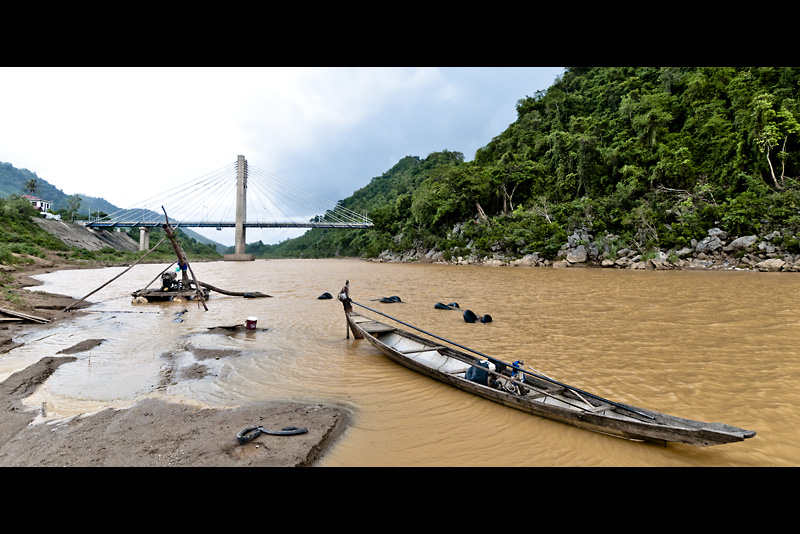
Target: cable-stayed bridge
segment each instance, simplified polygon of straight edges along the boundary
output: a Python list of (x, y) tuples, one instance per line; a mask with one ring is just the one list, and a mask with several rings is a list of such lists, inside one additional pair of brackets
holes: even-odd
[(149, 247), (149, 229), (166, 224), (168, 214), (170, 224), (182, 228), (236, 228), (235, 254), (225, 259), (253, 259), (244, 253), (246, 228), (290, 228), (295, 229), (318, 228), (353, 229), (369, 228), (373, 225), (366, 215), (357, 213), (302, 189), (267, 172), (248, 166), (244, 156), (239, 156), (236, 162), (193, 181), (180, 185), (99, 219), (90, 221), (85, 226), (92, 228), (141, 228), (140, 249), (145, 250)]

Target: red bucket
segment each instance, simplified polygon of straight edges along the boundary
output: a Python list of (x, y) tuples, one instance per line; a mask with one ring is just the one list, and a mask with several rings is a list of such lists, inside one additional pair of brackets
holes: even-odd
[(257, 318), (253, 317), (248, 317), (246, 320), (245, 324), (245, 328), (248, 330), (254, 330), (256, 327), (257, 322)]

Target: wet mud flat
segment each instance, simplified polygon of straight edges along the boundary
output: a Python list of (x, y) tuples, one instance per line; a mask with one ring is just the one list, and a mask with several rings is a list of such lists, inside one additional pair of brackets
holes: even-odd
[[(98, 346), (104, 339), (85, 340), (55, 355), (44, 355), (34, 364), (13, 374), (0, 383), (0, 467), (54, 467), (58, 466), (95, 467), (303, 467), (312, 466), (349, 425), (350, 413), (336, 407), (285, 402), (256, 403), (232, 408), (207, 408), (147, 398), (126, 409), (109, 408), (98, 412), (55, 421), (43, 420), (47, 406), (32, 408), (23, 402), (62, 365), (75, 361), (78, 354)], [(61, 295), (35, 293), (29, 296), (26, 310), (52, 321), (47, 325), (17, 324), (6, 326), (0, 334), (0, 356), (19, 345), (14, 340), (15, 334), (22, 330), (45, 328), (79, 311), (62, 313), (63, 308), (75, 300)], [(276, 431), (289, 427), (305, 429), (306, 433), (287, 435), (259, 434), (249, 442), (241, 443), (236, 436), (251, 426)], [(220, 357), (215, 351), (207, 351), (206, 357)], [(25, 280), (20, 285), (38, 285)]]
[[(129, 408), (120, 410), (110, 408), (96, 413), (52, 422), (34, 423), (42, 411), (25, 408), (22, 402), (61, 365), (74, 361), (75, 356), (47, 357), (8, 378), (0, 384), (0, 466), (149, 467), (181, 466), (186, 467), (310, 467), (348, 426), (348, 414), (342, 410), (325, 406), (275, 402), (255, 404), (227, 409), (204, 408), (147, 398)], [(291, 427), (307, 429), (307, 433), (292, 435), (270, 435), (263, 432), (250, 442), (242, 444), (236, 438), (242, 430), (254, 426), (275, 430)]]

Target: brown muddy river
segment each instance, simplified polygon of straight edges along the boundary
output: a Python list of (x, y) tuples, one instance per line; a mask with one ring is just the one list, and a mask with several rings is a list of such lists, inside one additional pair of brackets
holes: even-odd
[[(275, 261), (197, 263), (192, 266), (199, 280), (233, 291), (262, 291), (272, 299), (242, 299), (213, 293), (206, 312), (197, 303), (131, 304), (130, 292), (146, 286), (166, 265), (139, 265), (89, 299), (95, 304), (86, 316), (24, 336), (25, 345), (0, 357), (0, 380), (42, 358), (87, 339), (107, 340), (58, 370), (27, 403), (34, 408), (46, 403), (48, 419), (58, 419), (110, 407), (125, 407), (146, 396), (209, 406), (232, 406), (270, 400), (309, 402), (346, 407), (354, 414), (351, 426), (318, 465), (325, 466), (800, 466), (800, 352), (796, 342), (800, 334), (800, 275), (785, 273), (496, 268), (418, 264), (379, 264), (353, 260), (283, 260)], [(600, 396), (688, 418), (722, 422), (759, 432), (745, 442), (704, 449), (680, 445), (661, 446), (632, 442), (582, 430), (503, 407), (439, 383), (394, 364), (363, 341), (349, 340), (340, 302), (316, 298), (325, 291), (335, 295), (349, 278), (353, 300), (440, 336), (505, 361), (521, 359), (537, 371)], [(64, 271), (39, 277), (45, 290), (82, 298), (124, 269)], [(462, 308), (493, 316), (492, 324), (467, 324), (458, 312), (433, 309), (436, 302), (458, 302)], [(230, 335), (210, 333), (210, 327), (243, 323), (248, 316), (257, 316), (260, 331)], [(206, 360), (196, 357), (202, 348), (231, 349), (237, 356)], [(397, 295), (403, 303), (383, 304), (373, 300)]]

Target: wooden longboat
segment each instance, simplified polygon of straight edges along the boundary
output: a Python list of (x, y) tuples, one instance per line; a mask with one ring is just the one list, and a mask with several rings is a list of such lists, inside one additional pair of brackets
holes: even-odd
[(351, 302), (379, 314), (349, 299), (348, 283), (339, 296), (344, 306), (349, 329), (356, 339), (364, 339), (396, 363), (427, 376), (492, 401), (536, 415), (584, 429), (627, 439), (665, 444), (669, 442), (705, 447), (743, 441), (756, 435), (755, 431), (747, 430), (720, 423), (710, 423), (686, 419), (608, 400), (556, 381), (546, 376), (516, 368), (511, 364), (477, 353), (473, 355), (369, 318), (353, 311)]

